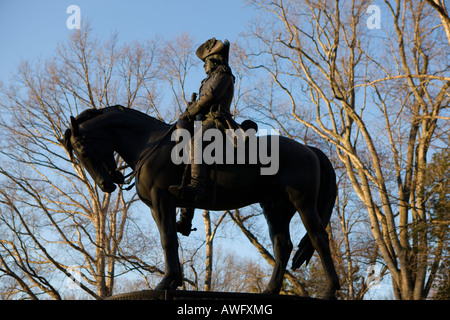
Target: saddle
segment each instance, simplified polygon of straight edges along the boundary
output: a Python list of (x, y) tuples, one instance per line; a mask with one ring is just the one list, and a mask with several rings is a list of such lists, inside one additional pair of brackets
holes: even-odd
[[(209, 119), (214, 122), (214, 127), (222, 132), (224, 138), (226, 139), (227, 128), (233, 130), (242, 134), (243, 140), (246, 146), (246, 150), (249, 150), (248, 145), (249, 139), (246, 133), (249, 129), (253, 129), (255, 135), (258, 129), (258, 125), (254, 121), (247, 119), (240, 124), (235, 121), (229, 111), (225, 110), (221, 110), (220, 105), (214, 105), (206, 115), (201, 114), (197, 116), (196, 120), (202, 122)], [(212, 192), (212, 203), (215, 204), (217, 185), (218, 166), (216, 162), (208, 165), (212, 172), (207, 174), (213, 182), (209, 189)], [(186, 164), (180, 187), (182, 188), (186, 186), (191, 179), (190, 175), (191, 171), (190, 168), (191, 164)], [(234, 149), (234, 155), (235, 155), (233, 163), (239, 163), (237, 160), (237, 153)], [(237, 148), (238, 141), (234, 138), (234, 148)], [(246, 151), (247, 158), (244, 163), (248, 163), (248, 151)], [(222, 159), (222, 163), (226, 163), (225, 159)], [(207, 162), (202, 165), (208, 166)], [(222, 154), (225, 157), (225, 153)]]
[[(224, 133), (226, 129), (233, 128), (239, 128), (245, 132), (249, 129), (254, 129), (256, 133), (258, 128), (257, 124), (251, 120), (247, 120), (243, 121), (240, 125), (233, 119), (229, 112), (229, 116), (223, 114), (219, 111), (212, 112), (208, 113), (209, 117), (212, 117), (218, 126), (219, 130), (220, 130)], [(178, 122), (171, 126), (161, 139), (156, 145), (149, 147), (142, 153), (137, 162), (135, 168), (132, 173), (128, 174), (125, 178), (127, 180), (122, 183), (130, 186), (125, 188), (119, 185), (121, 189), (129, 191), (135, 185), (132, 182), (134, 178), (139, 172), (143, 164), (158, 148), (162, 141), (172, 133), (178, 126)], [(189, 171), (190, 164), (186, 164), (182, 180), (182, 185), (183, 187), (190, 178), (186, 176), (189, 174), (190, 177), (190, 169)], [(215, 199), (215, 194), (217, 179), (217, 163), (214, 167), (214, 197)], [(115, 169), (118, 171), (130, 166), (128, 165)], [(189, 131), (194, 131), (191, 127)]]
[(220, 105), (213, 105), (210, 110), (205, 117), (213, 120), (215, 124), (215, 127), (223, 132), (227, 129), (237, 130), (240, 129), (244, 131), (244, 132), (250, 129), (258, 130), (258, 125), (253, 121), (248, 119), (239, 124), (236, 122), (229, 111), (225, 109), (222, 109)]

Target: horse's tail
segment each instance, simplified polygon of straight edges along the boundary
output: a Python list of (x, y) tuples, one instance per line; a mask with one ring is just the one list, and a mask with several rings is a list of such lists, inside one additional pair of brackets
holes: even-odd
[[(308, 147), (318, 156), (320, 163), (320, 183), (317, 204), (317, 209), (323, 225), (325, 227), (328, 225), (334, 206), (337, 194), (336, 175), (331, 163), (327, 156), (320, 150), (313, 147)], [(301, 266), (304, 263), (308, 264), (315, 250), (307, 233), (301, 240), (298, 246), (298, 249), (293, 258), (292, 269), (295, 270)]]

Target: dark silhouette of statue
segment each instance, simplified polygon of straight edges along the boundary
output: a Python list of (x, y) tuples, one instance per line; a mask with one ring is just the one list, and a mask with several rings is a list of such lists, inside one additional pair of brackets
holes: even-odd
[[(214, 164), (214, 180), (208, 172), (207, 166), (192, 161), (192, 180), (186, 187), (183, 183), (187, 166), (173, 161), (172, 152), (178, 143), (171, 140), (169, 134), (176, 127), (190, 128), (193, 120), (201, 120), (202, 131), (212, 128), (232, 128), (240, 126), (230, 116), (230, 106), (233, 95), (234, 77), (228, 64), (229, 43), (218, 41), (213, 38), (201, 45), (196, 52), (197, 56), (204, 61), (207, 78), (202, 81), (198, 99), (193, 99), (177, 124), (168, 124), (135, 110), (118, 106), (85, 110), (75, 118), (71, 117), (70, 128), (66, 130), (63, 142), (70, 155), (75, 155), (81, 165), (85, 168), (102, 191), (110, 193), (126, 182), (115, 161), (116, 151), (132, 170), (138, 196), (150, 209), (158, 227), (164, 252), (165, 266), (164, 276), (155, 290), (174, 290), (183, 283), (183, 275), (178, 253), (178, 230), (176, 208), (185, 208), (185, 222), (180, 225), (189, 228), (194, 208), (209, 210), (231, 210), (256, 203), (260, 204), (267, 222), (275, 258), (274, 268), (265, 293), (278, 294), (282, 285), (286, 268), (293, 246), (290, 239), (290, 222), (295, 213), (299, 213), (307, 233), (302, 239), (294, 256), (292, 266), (294, 270), (310, 260), (315, 250), (319, 253), (326, 277), (325, 298), (333, 298), (340, 285), (331, 255), (326, 227), (332, 214), (337, 193), (336, 176), (330, 161), (324, 153), (318, 149), (279, 135), (255, 137), (258, 147), (273, 140), (279, 147), (275, 153), (278, 165), (276, 173), (262, 174), (264, 163), (250, 164)], [(215, 187), (218, 191), (214, 197), (204, 196)]]
[[(191, 122), (195, 120), (202, 121), (202, 133), (209, 129), (223, 126), (223, 128), (235, 127), (235, 123), (230, 112), (230, 106), (233, 98), (234, 88), (234, 76), (228, 64), (230, 44), (226, 39), (225, 42), (213, 38), (208, 40), (197, 49), (196, 54), (204, 63), (204, 68), (207, 76), (202, 82), (199, 91), (198, 99), (190, 102), (187, 109), (179, 118), (179, 122), (178, 127), (185, 128), (189, 128)], [(195, 138), (192, 139), (191, 166), (191, 183), (185, 186), (174, 185), (169, 188), (170, 192), (178, 197), (188, 200), (201, 200), (205, 198), (206, 194), (206, 178), (208, 174), (208, 167), (202, 162), (194, 161), (194, 149), (199, 147)], [(206, 147), (205, 142), (202, 147)]]

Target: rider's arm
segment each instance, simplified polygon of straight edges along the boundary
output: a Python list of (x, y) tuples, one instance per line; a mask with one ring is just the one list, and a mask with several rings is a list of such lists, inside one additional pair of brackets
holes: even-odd
[(191, 117), (195, 117), (197, 114), (202, 113), (208, 112), (210, 107), (219, 101), (230, 85), (233, 85), (232, 77), (228, 74), (224, 73), (217, 73), (210, 81), (210, 83), (205, 83), (199, 98), (187, 111)]

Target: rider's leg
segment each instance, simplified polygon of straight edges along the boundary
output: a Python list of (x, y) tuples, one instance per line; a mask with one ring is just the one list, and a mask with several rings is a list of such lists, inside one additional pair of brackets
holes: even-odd
[(215, 127), (213, 120), (207, 119), (202, 124), (201, 136), (194, 136), (191, 141), (191, 180), (190, 184), (184, 187), (178, 185), (169, 187), (169, 191), (178, 197), (187, 200), (202, 201), (206, 196), (206, 186), (209, 169), (202, 161), (202, 157), (203, 149), (209, 142), (202, 141), (203, 133), (207, 130)]

